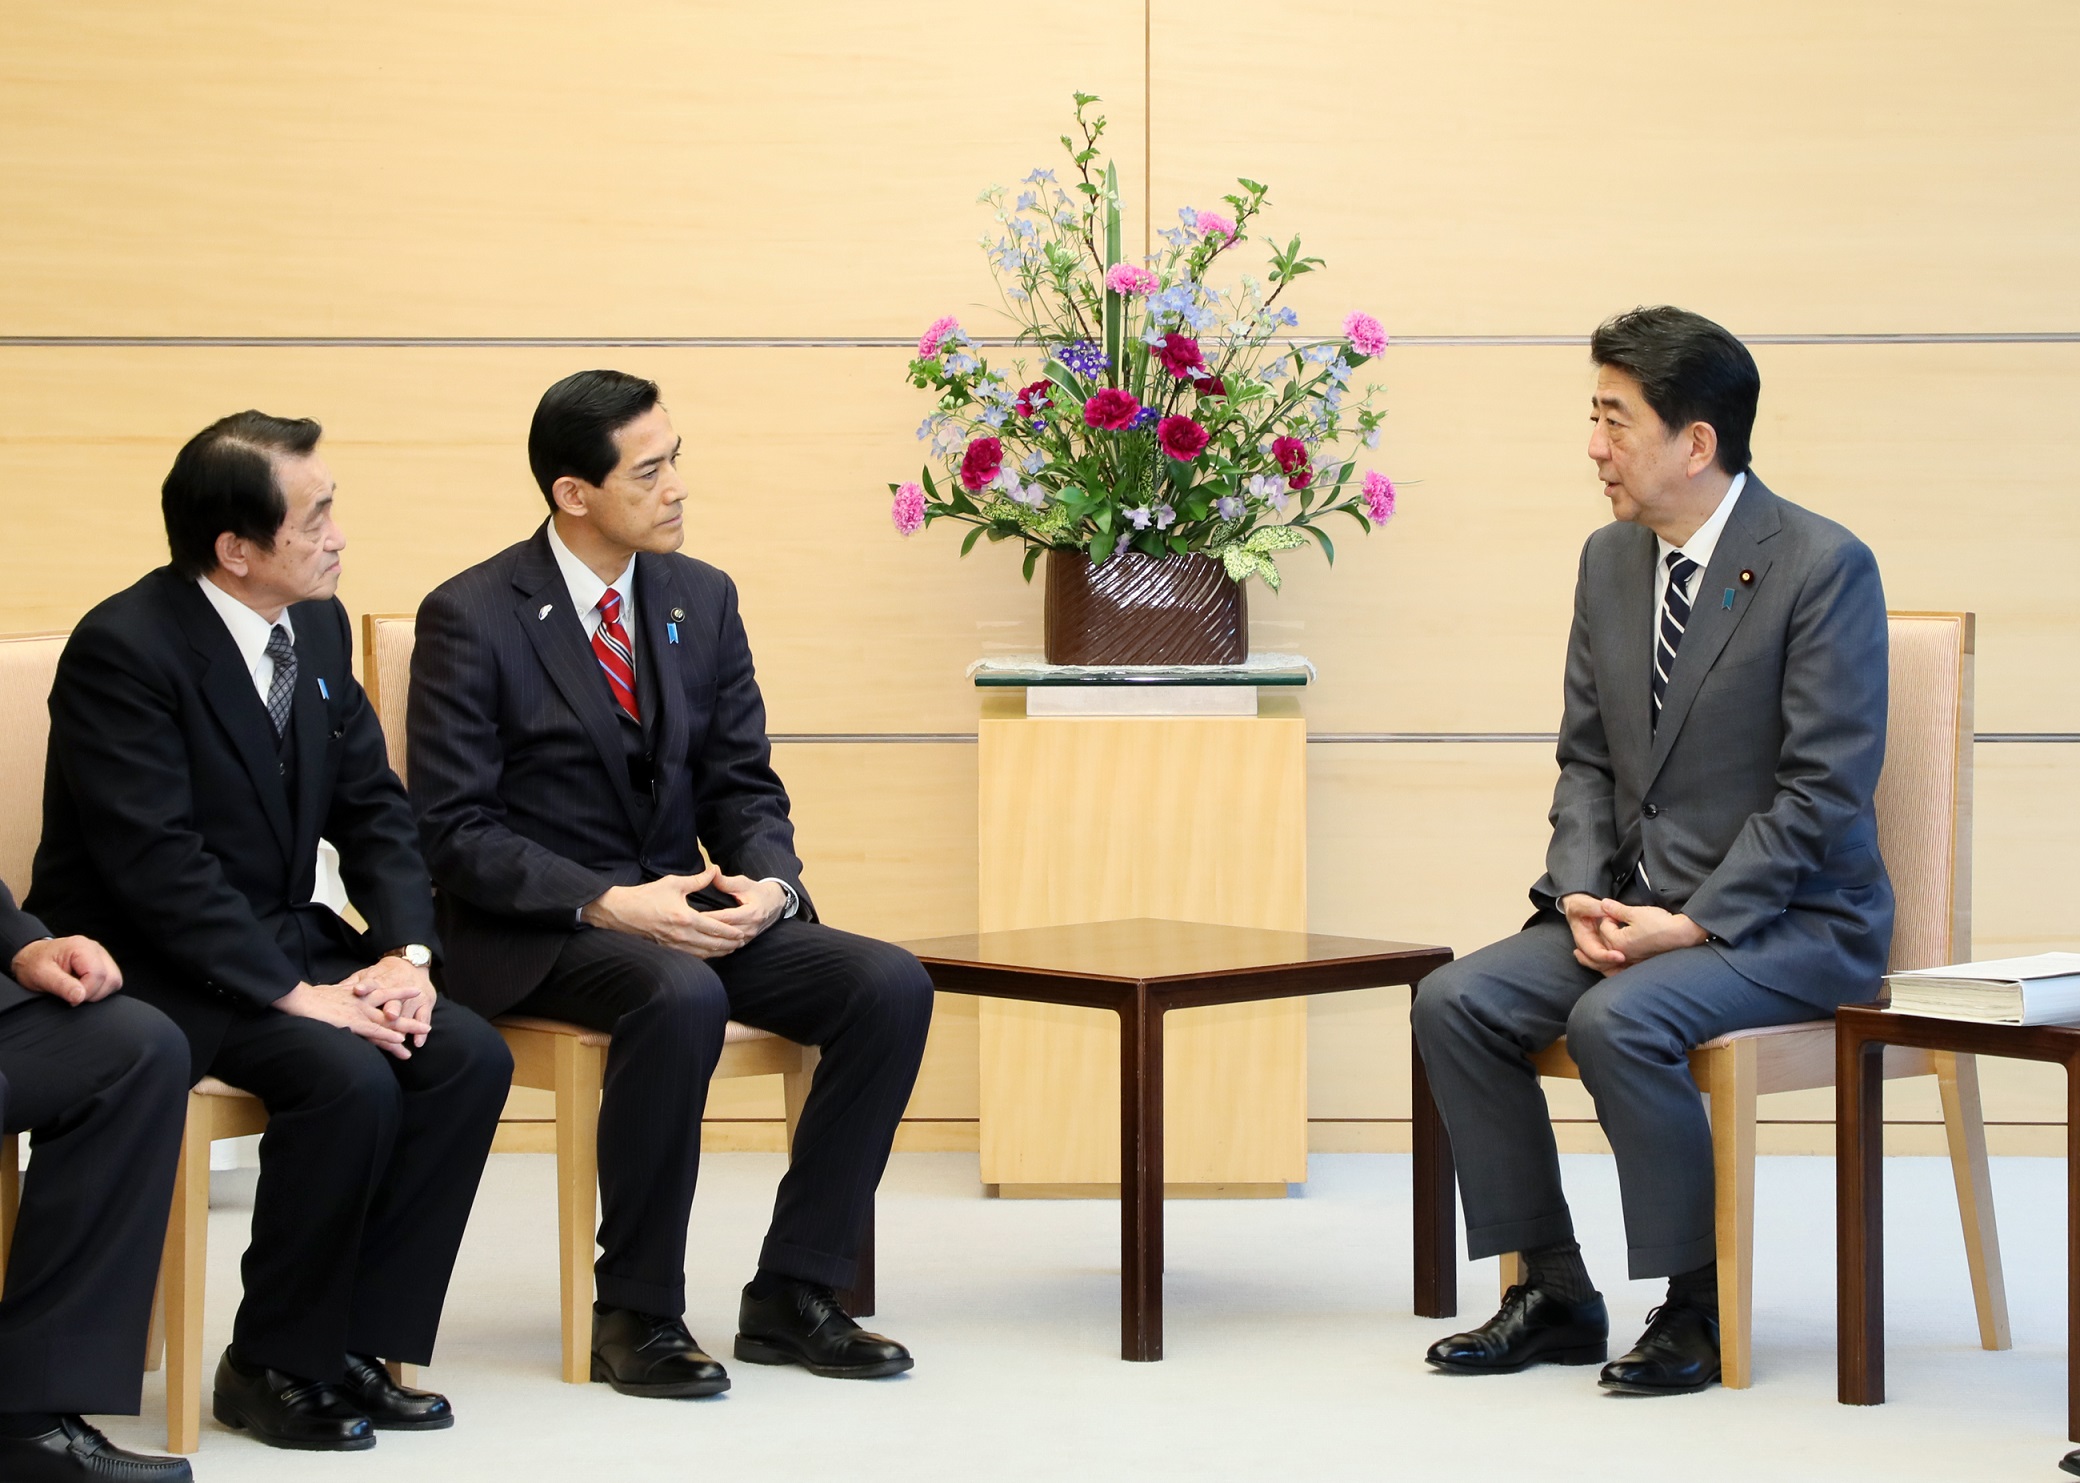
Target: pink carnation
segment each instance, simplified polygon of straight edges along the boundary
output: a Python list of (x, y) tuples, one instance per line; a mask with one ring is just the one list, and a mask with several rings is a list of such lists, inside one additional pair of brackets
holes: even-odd
[(1366, 358), (1378, 356), (1388, 347), (1389, 339), (1380, 322), (1369, 314), (1354, 312), (1345, 319), (1343, 327), (1344, 335), (1353, 348)]
[(920, 485), (914, 481), (903, 483), (896, 491), (891, 513), (893, 523), (898, 532), (906, 537), (915, 533), (924, 525), (925, 507), (925, 495)]
[(1392, 480), (1377, 471), (1368, 470), (1363, 479), (1363, 498), (1368, 516), (1375, 525), (1384, 524), (1394, 515), (1396, 508), (1396, 490)]
[(918, 355), (927, 359), (937, 354), (940, 347), (949, 334), (960, 332), (957, 320), (950, 316), (936, 319), (922, 335), (918, 343)]
[(1084, 420), (1089, 427), (1102, 430), (1122, 430), (1129, 426), (1140, 409), (1140, 405), (1135, 397), (1122, 389), (1108, 388), (1099, 391), (1086, 401), (1083, 411)]
[(1160, 286), (1160, 281), (1156, 274), (1138, 266), (1123, 262), (1112, 265), (1106, 273), (1106, 285), (1111, 291), (1125, 295), (1145, 295), (1154, 291)]
[(1156, 434), (1159, 445), (1168, 456), (1180, 462), (1189, 462), (1203, 452), (1210, 440), (1209, 432), (1195, 420), (1180, 415), (1161, 418), (1156, 427)]
[(1209, 237), (1217, 235), (1228, 241), (1232, 241), (1236, 234), (1236, 226), (1232, 220), (1211, 212), (1201, 211), (1196, 213), (1196, 226), (1201, 233)]

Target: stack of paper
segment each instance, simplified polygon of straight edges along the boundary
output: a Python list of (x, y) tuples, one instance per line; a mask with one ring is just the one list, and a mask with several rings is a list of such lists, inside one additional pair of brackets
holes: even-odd
[(1944, 1018), (2022, 1025), (2080, 1023), (2080, 953), (2046, 953), (2032, 956), (1976, 962), (1889, 974), (1884, 979), (1891, 991), (1890, 1008), (1896, 1012)]

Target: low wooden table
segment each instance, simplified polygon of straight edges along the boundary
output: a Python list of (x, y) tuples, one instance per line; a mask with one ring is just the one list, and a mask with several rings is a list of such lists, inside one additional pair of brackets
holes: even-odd
[(1452, 959), (1448, 948), (1301, 933), (1145, 919), (962, 935), (908, 944), (943, 991), (1116, 1011), (1121, 1023), (1122, 1356), (1129, 1361), (1156, 1361), (1162, 1357), (1162, 1313), (1164, 1150), (1163, 1016), (1170, 1010), (1413, 983)]
[(1848, 1006), (1837, 1011), (1837, 1161), (1838, 1399), (1847, 1405), (1875, 1405), (1884, 1402), (1883, 1148), (1882, 1055), (1887, 1046), (2055, 1062), (2066, 1068), (2068, 1104), (2068, 1438), (2080, 1442), (2080, 1375), (2071, 1360), (2080, 1339), (2080, 1178), (2080, 1027), (1989, 1024), (1892, 1013), (1872, 1007)]

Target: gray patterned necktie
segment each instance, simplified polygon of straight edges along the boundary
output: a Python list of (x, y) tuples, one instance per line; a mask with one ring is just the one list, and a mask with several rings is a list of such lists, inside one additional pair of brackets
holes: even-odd
[(1665, 559), (1669, 574), (1657, 639), (1654, 671), (1651, 682), (1653, 726), (1657, 729), (1665, 692), (1675, 661), (1675, 657), (1691, 617), (1692, 607), (1688, 592), (1689, 583), (1699, 569), (1696, 562), (1679, 551), (1671, 551)]
[(284, 735), (291, 715), (297, 675), (297, 662), (295, 648), (288, 632), (283, 626), (277, 625), (271, 630), (265, 651), (266, 656), (273, 661), (274, 671), (266, 702), (266, 706), (278, 740)]

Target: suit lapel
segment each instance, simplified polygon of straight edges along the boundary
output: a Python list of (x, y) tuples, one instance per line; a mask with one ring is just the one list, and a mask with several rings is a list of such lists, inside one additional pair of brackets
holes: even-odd
[(295, 842), (292, 867), (307, 859), (314, 860), (325, 817), (326, 786), (325, 761), (330, 732), (329, 709), (319, 694), (316, 678), (319, 668), (311, 635), (315, 622), (299, 627), (299, 662), (290, 723), (290, 743), (295, 748), (297, 796), (294, 820)]
[(627, 761), (612, 694), (549, 547), (546, 521), (530, 544), (512, 579), (521, 593), (512, 611), (547, 674), (578, 719), (599, 755), (610, 784), (635, 830), (642, 829), (641, 812), (629, 782)]
[[(1644, 784), (1650, 788), (1667, 757), (1708, 672), (1754, 602), (1771, 564), (1765, 544), (1781, 527), (1774, 496), (1751, 473), (1694, 594), (1690, 624), (1684, 634), (1667, 687)], [(1739, 581), (1739, 572), (1752, 573), (1751, 582)], [(1730, 606), (1724, 594), (1733, 593)]]
[(174, 615), (202, 665), (197, 685), (252, 781), (264, 812), (286, 859), (293, 857), (294, 834), (277, 741), (271, 721), (226, 626), (192, 582), (169, 576)]
[(683, 622), (685, 599), (675, 578), (674, 563), (663, 557), (638, 555), (636, 568), (639, 663), (646, 649), (651, 673), (655, 676), (654, 695), (658, 711), (653, 749), (659, 777), (653, 823), (666, 817), (664, 803), (671, 790), (685, 784), (689, 776), (686, 759), (689, 722), (683, 672), (687, 647), (674, 639), (672, 628)]

